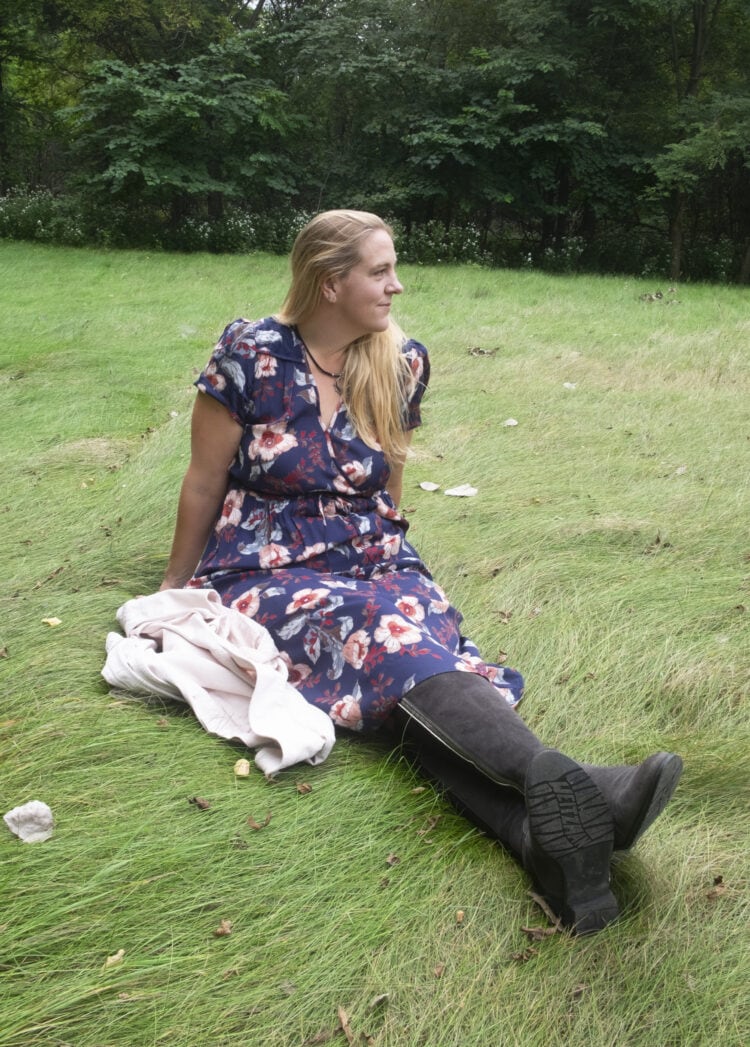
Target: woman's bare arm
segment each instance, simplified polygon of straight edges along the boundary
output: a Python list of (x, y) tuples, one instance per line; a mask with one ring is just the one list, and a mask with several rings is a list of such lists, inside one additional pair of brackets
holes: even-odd
[[(404, 463), (392, 466), (389, 479), (386, 485), (386, 489), (397, 507), (400, 503), (402, 495), (403, 481)], [(406, 435), (407, 439), (407, 447), (411, 444), (412, 434), (410, 430)]]
[(198, 563), (226, 493), (228, 470), (235, 456), (243, 430), (223, 405), (209, 395), (198, 393), (193, 410), (191, 432), (191, 460), (181, 487), (174, 535), (171, 552), (161, 589), (182, 588), (192, 575)]

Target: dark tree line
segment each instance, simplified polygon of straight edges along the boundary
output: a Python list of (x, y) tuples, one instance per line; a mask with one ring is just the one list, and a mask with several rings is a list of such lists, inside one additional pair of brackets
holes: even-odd
[(406, 242), (445, 257), (474, 257), (507, 264), (532, 263), (571, 268), (669, 271), (670, 275), (750, 280), (750, 15), (747, 0), (240, 0), (5, 0), (0, 12), (0, 181), (5, 192), (46, 189), (131, 243), (161, 228), (164, 242), (190, 247), (185, 229), (208, 225), (230, 246), (240, 213), (257, 229), (277, 218), (343, 204), (378, 210), (397, 220)]

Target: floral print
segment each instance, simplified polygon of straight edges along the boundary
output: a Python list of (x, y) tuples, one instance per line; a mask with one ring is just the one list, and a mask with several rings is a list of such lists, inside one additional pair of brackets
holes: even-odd
[[(382, 723), (407, 691), (431, 675), (458, 670), (482, 674), (495, 685), (499, 699), (515, 704), (522, 695), (523, 679), (513, 669), (484, 663), (475, 647), (461, 632), (461, 619), (406, 538), (408, 524), (385, 490), (390, 471), (380, 448), (368, 446), (357, 436), (342, 402), (326, 427), (320, 420), (317, 389), (307, 366), (303, 344), (296, 329), (270, 318), (255, 322), (237, 320), (226, 328), (196, 386), (223, 404), (244, 430), (232, 467), (224, 504), (190, 586), (216, 588), (224, 602), (268, 628), (288, 668), (290, 682), (312, 703), (326, 710), (337, 725), (352, 730), (374, 729)], [(417, 383), (404, 420), (408, 429), (420, 425), (420, 403), (429, 378), (429, 360), (424, 346), (408, 340), (402, 349)]]
[(297, 446), (297, 439), (291, 434), (287, 433), (284, 421), (265, 425), (252, 426), (252, 431), (254, 438), (249, 448), (249, 453), (264, 462), (270, 462), (278, 456)]

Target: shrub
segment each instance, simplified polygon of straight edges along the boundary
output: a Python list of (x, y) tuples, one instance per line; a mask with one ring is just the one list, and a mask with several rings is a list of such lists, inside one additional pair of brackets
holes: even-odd
[(66, 245), (80, 245), (89, 241), (90, 233), (86, 226), (79, 203), (75, 198), (54, 195), (50, 191), (41, 189), (28, 191), (11, 189), (6, 195), (0, 197), (0, 238), (27, 240)]

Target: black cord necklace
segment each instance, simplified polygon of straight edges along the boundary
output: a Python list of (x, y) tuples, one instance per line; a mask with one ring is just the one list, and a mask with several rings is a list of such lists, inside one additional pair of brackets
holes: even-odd
[(337, 393), (341, 394), (342, 391), (338, 381), (343, 377), (343, 372), (337, 373), (330, 372), (321, 366), (315, 358), (309, 348), (305, 345), (305, 349), (310, 359), (314, 365), (321, 373), (334, 380), (334, 387)]

